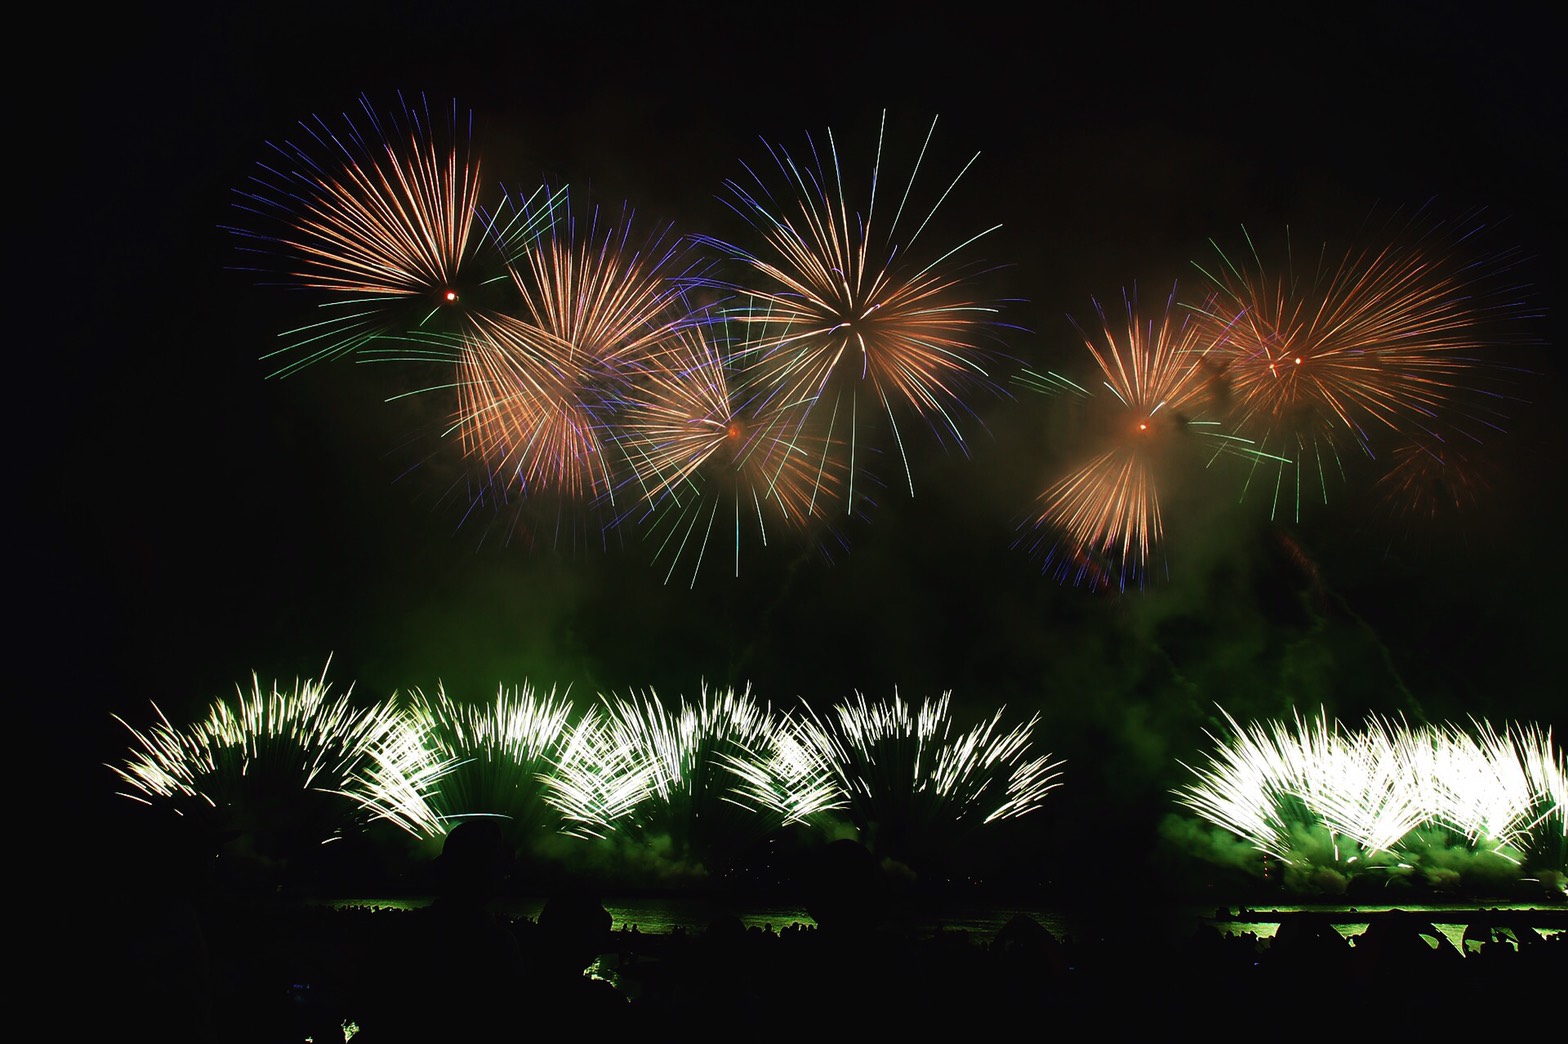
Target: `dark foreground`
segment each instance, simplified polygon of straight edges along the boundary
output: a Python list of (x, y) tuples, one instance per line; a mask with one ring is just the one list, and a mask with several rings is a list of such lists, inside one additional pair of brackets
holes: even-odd
[(1226, 933), (1208, 922), (1176, 936), (1099, 933), (1063, 938), (1022, 916), (988, 938), (942, 930), (913, 935), (888, 929), (846, 905), (819, 924), (746, 929), (737, 917), (719, 916), (704, 930), (647, 933), (618, 929), (591, 896), (565, 894), (550, 900), (536, 919), (505, 919), (452, 895), (418, 910), (337, 909), (293, 903), (159, 901), (120, 913), (108, 1002), (116, 1037), (153, 1031), (162, 1040), (247, 1041), (332, 1041), (525, 1040), (542, 1035), (615, 1033), (705, 1039), (738, 1035), (771, 1039), (869, 1033), (992, 1032), (1126, 1034), (1201, 1028), (1278, 1031), (1313, 1023), (1328, 1031), (1370, 1019), (1452, 1030), (1462, 1024), (1506, 1030), (1557, 1008), (1568, 968), (1568, 932), (1536, 931), (1525, 916), (1477, 911), (1462, 951), (1415, 913), (1374, 914), (1363, 934), (1347, 939), (1320, 913), (1287, 913), (1273, 939)]
[[(1451, 1037), (1462, 1029), (1509, 1034), (1558, 1019), (1568, 968), (1568, 908), (1554, 902), (1532, 911), (1475, 908), (1459, 947), (1420, 913), (1365, 913), (1366, 929), (1348, 939), (1323, 911), (1177, 917), (1086, 898), (1055, 931), (1023, 914), (987, 932), (954, 931), (911, 916), (874, 855), (855, 842), (831, 842), (800, 867), (793, 884), (812, 923), (749, 928), (721, 902), (708, 924), (661, 933), (616, 928), (592, 884), (558, 880), (535, 917), (510, 917), (495, 912), (514, 863), (494, 821), (476, 820), (453, 829), (432, 868), (433, 903), (416, 909), (340, 908), (264, 892), (214, 888), (205, 856), (188, 871), (142, 844), (78, 926), (46, 906), (37, 912), (52, 948), (23, 966), (39, 983), (12, 992), (41, 1008), (41, 1039), (364, 1044), (615, 1036), (666, 1039), (773, 1039), (1018, 1034), (1134, 1039), (1179, 1031), (1334, 1037), (1384, 1027)], [(1271, 921), (1279, 927), (1267, 940), (1247, 933), (1245, 925)]]

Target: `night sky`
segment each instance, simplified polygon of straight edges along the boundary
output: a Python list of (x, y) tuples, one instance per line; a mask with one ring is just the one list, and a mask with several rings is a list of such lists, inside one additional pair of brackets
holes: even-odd
[[(678, 5), (628, 20), (502, 4), (320, 4), (233, 11), (112, 13), (40, 38), (51, 58), (15, 98), (29, 130), (13, 139), (13, 209), (43, 249), (42, 273), (21, 257), (12, 277), (24, 318), (12, 460), (21, 477), (11, 536), (23, 575), (16, 701), (37, 716), (37, 768), (95, 818), (116, 807), (106, 763), (126, 753), (128, 736), (110, 714), (150, 725), (153, 700), (178, 722), (243, 683), (319, 676), (372, 699), (417, 686), (488, 698), (500, 684), (569, 688), (575, 696), (747, 685), (774, 704), (949, 692), (963, 713), (1040, 713), (1037, 743), (1066, 759), (1067, 783), (1042, 814), (1050, 839), (1020, 852), (1115, 881), (1146, 878), (1171, 787), (1221, 706), (1242, 718), (1327, 710), (1352, 724), (1373, 712), (1424, 721), (1522, 720), (1565, 727), (1558, 678), (1564, 613), (1561, 309), (1563, 86), (1540, 5), (1377, 4), (1350, 17), (1322, 6), (1294, 9), (1293, 19), (1208, 17), (1188, 9), (1035, 15), (1015, 5), (965, 4), (936, 16), (856, 14), (856, 5), (788, 5), (737, 18)], [(1520, 255), (1515, 394), (1479, 509), (1433, 526), (1380, 515), (1354, 480), (1294, 522), (1212, 475), (1180, 490), (1167, 517), (1169, 578), (1125, 595), (1062, 585), (1014, 543), (1017, 522), (1072, 449), (1072, 419), (1030, 392), (975, 402), (967, 457), (918, 438), (910, 448), (916, 495), (892, 486), (831, 559), (800, 545), (744, 549), (739, 580), (720, 555), (691, 586), (665, 578), (634, 531), (601, 548), (506, 539), (451, 490), (461, 462), (427, 443), (430, 403), (386, 400), (408, 389), (403, 370), (337, 360), (279, 380), (262, 359), (307, 306), (236, 269), (234, 191), (300, 120), (396, 103), (397, 92), (472, 111), (486, 184), (549, 181), (692, 233), (735, 234), (722, 183), (767, 158), (763, 141), (797, 147), (830, 129), (864, 170), (882, 111), (902, 148), (937, 118), (931, 178), (941, 181), (979, 153), (941, 214), (957, 236), (1001, 223), (977, 248), (1005, 299), (1006, 348), (1022, 365), (1089, 377), (1091, 362), (1073, 325), (1131, 289), (1156, 302), (1246, 229), (1351, 245), (1393, 211), (1484, 215), (1486, 245)]]

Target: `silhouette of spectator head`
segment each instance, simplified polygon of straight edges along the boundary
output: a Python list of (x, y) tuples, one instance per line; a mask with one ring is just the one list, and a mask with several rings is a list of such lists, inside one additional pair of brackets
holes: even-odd
[(498, 895), (511, 871), (512, 853), (498, 822), (494, 819), (478, 818), (463, 821), (448, 833), (436, 865), (438, 890), (441, 898), (447, 902), (473, 906), (483, 906)]
[(832, 933), (859, 934), (869, 932), (880, 926), (887, 912), (889, 884), (882, 866), (874, 854), (860, 842), (852, 839), (838, 839), (822, 847), (808, 864), (806, 875), (806, 910), (821, 929)]
[(1462, 956), (1452, 943), (1431, 921), (1409, 911), (1392, 910), (1372, 915), (1354, 950), (1358, 971), (1371, 978), (1425, 977), (1456, 967)]
[(1003, 925), (993, 940), (993, 951), (1006, 960), (1039, 972), (1061, 973), (1067, 971), (1068, 963), (1065, 950), (1057, 938), (1037, 920), (1024, 914), (1018, 914)]
[(721, 948), (735, 947), (743, 943), (746, 937), (746, 928), (739, 916), (729, 912), (723, 912), (715, 915), (710, 921), (705, 937), (712, 945)]
[(610, 946), (613, 917), (596, 899), (584, 892), (569, 889), (552, 896), (544, 905), (537, 919), (538, 937), (545, 963), (559, 971), (580, 974)]
[(1324, 912), (1313, 910), (1298, 910), (1283, 914), (1270, 945), (1270, 951), (1279, 959), (1301, 963), (1313, 963), (1342, 960), (1349, 957), (1351, 947), (1349, 942)]

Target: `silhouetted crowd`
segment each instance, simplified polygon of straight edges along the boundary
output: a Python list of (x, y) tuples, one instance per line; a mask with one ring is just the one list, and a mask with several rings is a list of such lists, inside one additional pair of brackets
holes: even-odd
[[(168, 878), (145, 882), (141, 897), (116, 912), (106, 988), (91, 994), (115, 1039), (286, 1042), (521, 1041), (545, 1035), (653, 1034), (691, 1039), (998, 1032), (1111, 1036), (1195, 1030), (1343, 1034), (1362, 1024), (1446, 1033), (1465, 1025), (1511, 1033), (1532, 1023), (1518, 1012), (1557, 1011), (1568, 968), (1568, 932), (1543, 933), (1499, 910), (1495, 923), (1471, 925), (1461, 949), (1416, 913), (1373, 914), (1365, 931), (1348, 939), (1323, 914), (1285, 913), (1271, 939), (1221, 930), (1212, 919), (1175, 935), (1143, 935), (1124, 927), (1060, 937), (1030, 917), (1018, 916), (989, 938), (957, 930), (900, 931), (890, 926), (871, 854), (851, 841), (827, 845), (806, 888), (813, 923), (749, 928), (731, 913), (716, 917), (705, 929), (650, 932), (620, 927), (592, 893), (561, 888), (533, 918), (507, 918), (491, 911), (508, 856), (497, 832), (476, 821), (452, 831), (437, 863), (439, 891), (432, 904), (412, 911), (275, 902), (190, 902)], [(86, 1025), (87, 1010), (65, 1018)]]

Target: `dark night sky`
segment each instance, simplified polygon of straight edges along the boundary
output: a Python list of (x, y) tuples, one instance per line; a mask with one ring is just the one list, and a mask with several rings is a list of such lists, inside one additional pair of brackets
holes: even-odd
[[(1540, 5), (1377, 4), (1353, 17), (1304, 6), (1291, 22), (1128, 10), (1035, 17), (1012, 5), (969, 4), (936, 16), (849, 14), (857, 5), (786, 5), (738, 20), (676, 5), (630, 21), (530, 10), (534, 5), (324, 3), (183, 16), (137, 10), (47, 36), (43, 80), (15, 93), (31, 131), (13, 139), (14, 208), (44, 248), (44, 307), (20, 284), (25, 330), (13, 459), (21, 474), (15, 549), (23, 567), (20, 700), (41, 716), (45, 768), (96, 809), (126, 739), (110, 712), (147, 724), (151, 702), (190, 715), (249, 679), (320, 674), (373, 698), (418, 685), (488, 697), (498, 684), (570, 685), (577, 696), (654, 686), (665, 695), (744, 683), (775, 703), (950, 691), (963, 708), (1041, 711), (1040, 743), (1069, 762), (1059, 821), (1081, 849), (1099, 816), (1146, 840), (1178, 758), (1198, 743), (1216, 702), (1244, 717), (1326, 705), (1352, 723), (1369, 711), (1461, 720), (1469, 714), (1563, 724), (1556, 657), (1564, 628), (1560, 395), (1563, 88)], [(1060, 586), (1009, 541), (1059, 451), (1043, 399), (978, 403), (970, 458), (916, 448), (916, 498), (890, 492), (834, 563), (784, 552), (744, 559), (739, 581), (714, 567), (692, 589), (664, 583), (637, 543), (605, 553), (502, 547), (459, 519), (439, 463), (409, 472), (414, 409), (381, 401), (401, 389), (395, 368), (330, 364), (275, 381), (259, 358), (298, 314), (289, 296), (233, 271), (231, 192), (299, 119), (353, 110), (361, 93), (388, 104), (399, 90), (471, 108), (486, 176), (516, 185), (545, 176), (692, 232), (733, 231), (719, 193), (768, 140), (794, 145), (831, 127), (851, 151), (866, 147), (882, 109), (908, 135), (935, 117), (943, 172), (978, 152), (947, 216), (966, 231), (1001, 222), (982, 250), (1014, 298), (1007, 349), (1029, 364), (1088, 371), (1071, 322), (1135, 283), (1152, 299), (1244, 226), (1351, 240), (1369, 212), (1433, 204), (1440, 215), (1485, 208), (1494, 242), (1523, 253), (1535, 340), (1489, 502), (1459, 526), (1403, 534), (1376, 520), (1353, 489), (1297, 525), (1271, 527), (1258, 503), (1203, 507), (1171, 520), (1171, 583), (1118, 598)], [(1305, 574), (1280, 553), (1282, 529), (1315, 561), (1326, 608), (1314, 608)]]

